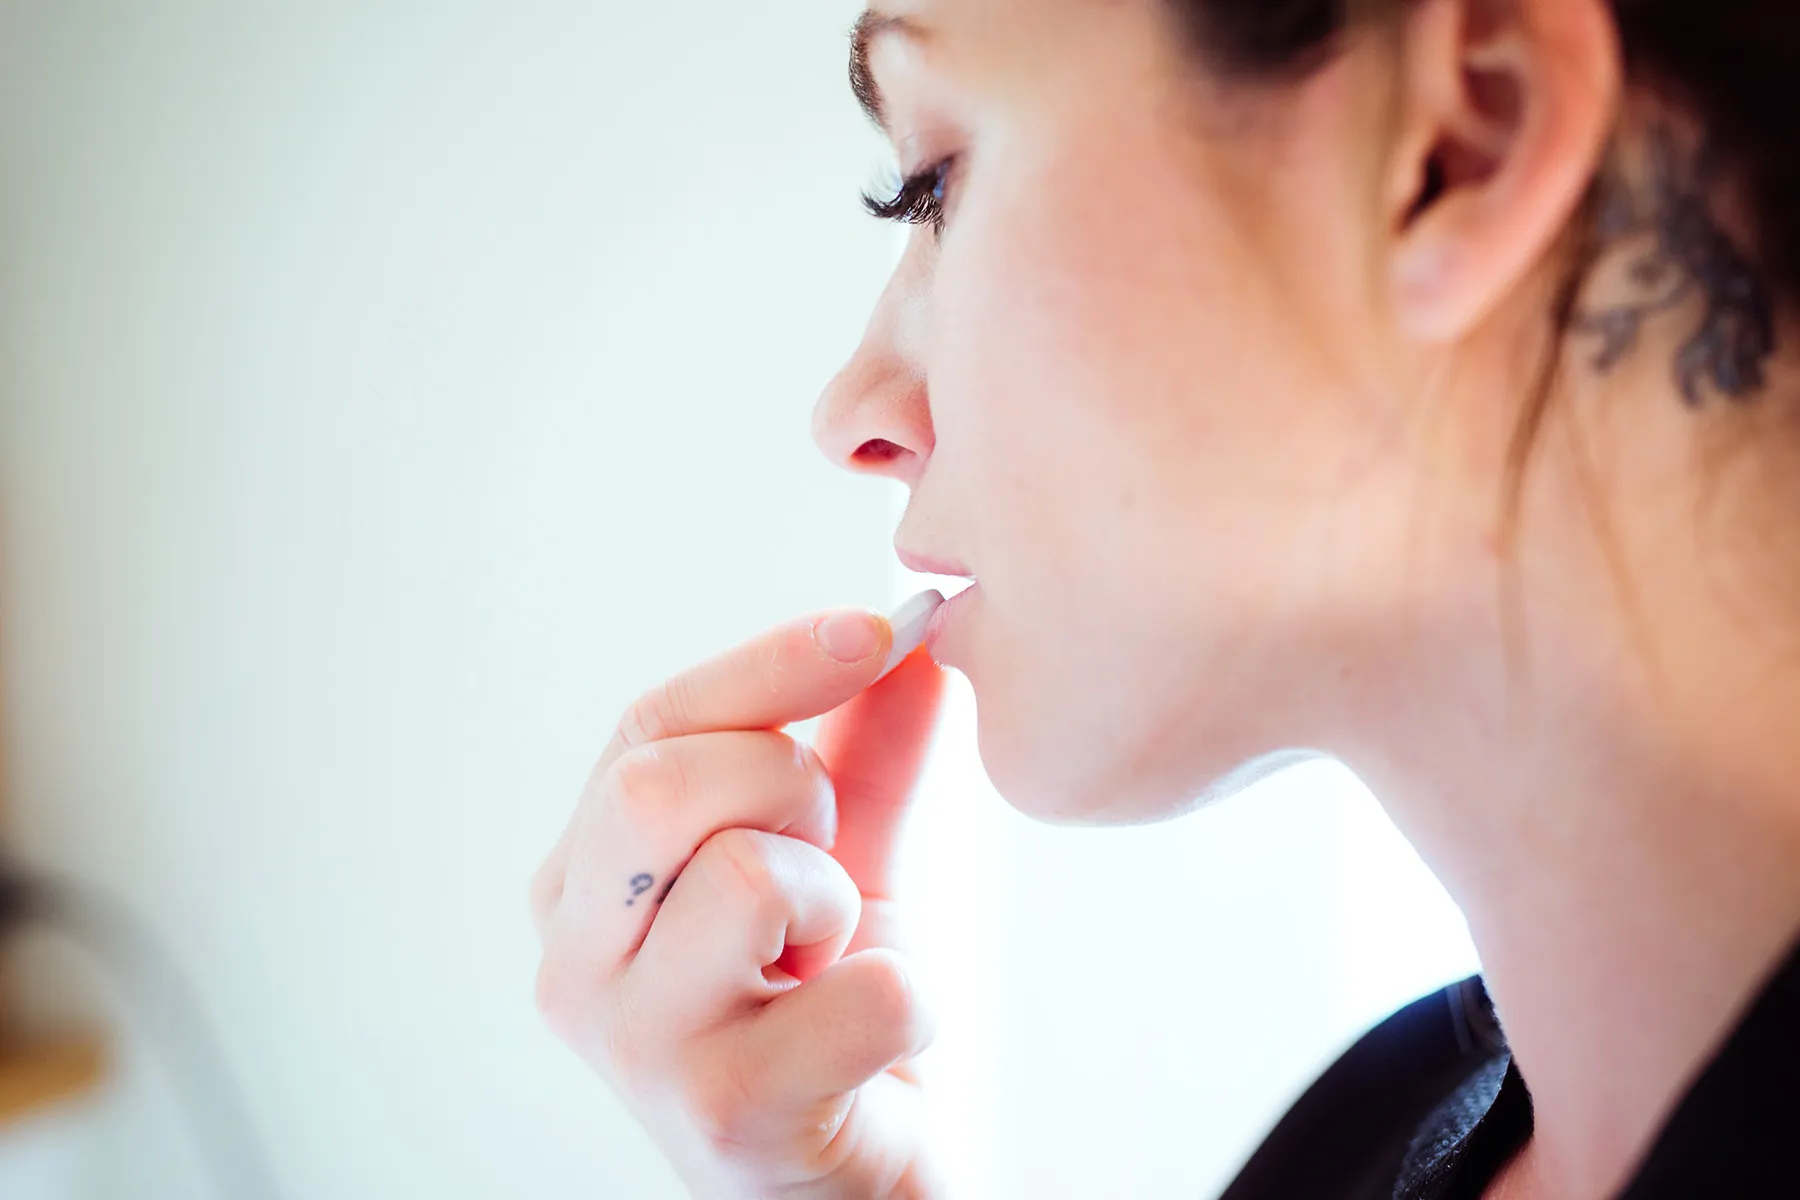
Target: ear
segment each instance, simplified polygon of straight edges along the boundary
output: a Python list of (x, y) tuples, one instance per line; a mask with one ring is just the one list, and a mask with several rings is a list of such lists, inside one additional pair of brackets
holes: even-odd
[(1404, 19), (1401, 35), (1401, 132), (1389, 194), (1395, 233), (1389, 265), (1391, 291), (1403, 331), (1422, 339), (1452, 341), (1478, 323), (1533, 268), (1572, 218), (1605, 155), (1620, 101), (1623, 71), (1618, 31), (1609, 0), (1419, 0)]

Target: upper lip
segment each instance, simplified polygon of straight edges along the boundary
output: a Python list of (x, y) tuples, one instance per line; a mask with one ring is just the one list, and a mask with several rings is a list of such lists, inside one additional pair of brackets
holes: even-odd
[(909, 570), (919, 573), (926, 574), (974, 578), (974, 572), (954, 560), (934, 558), (912, 552), (896, 544), (895, 549), (900, 562)]

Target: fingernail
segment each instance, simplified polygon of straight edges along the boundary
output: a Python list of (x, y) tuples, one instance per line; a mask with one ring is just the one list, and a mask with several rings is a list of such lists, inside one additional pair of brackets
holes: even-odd
[(819, 622), (814, 629), (815, 640), (831, 658), (846, 664), (860, 663), (877, 653), (881, 645), (880, 631), (872, 614), (857, 612), (834, 614)]

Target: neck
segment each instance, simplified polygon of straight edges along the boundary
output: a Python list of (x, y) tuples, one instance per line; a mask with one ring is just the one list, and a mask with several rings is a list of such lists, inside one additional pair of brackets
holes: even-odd
[[(1527, 1155), (1533, 1195), (1598, 1198), (1622, 1187), (1681, 1097), (1800, 932), (1800, 772), (1800, 688), (1769, 668), (1769, 645), (1737, 644), (1728, 621), (1706, 636), (1690, 623), (1663, 662), (1662, 686), (1642, 678), (1608, 678), (1626, 654), (1594, 651), (1595, 639), (1556, 644), (1559, 679), (1551, 680), (1540, 654), (1530, 716), (1507, 701), (1483, 716), (1441, 694), (1414, 689), (1403, 734), (1363, 762), (1351, 761), (1463, 908), (1508, 1039), (1533, 1098), (1536, 1128)], [(1567, 678), (1570, 662), (1589, 667), (1578, 683)]]
[[(1684, 1091), (1717, 1048), (1768, 971), (1790, 946), (1800, 917), (1800, 855), (1792, 830), (1747, 823), (1720, 827), (1664, 820), (1650, 805), (1623, 804), (1550, 852), (1524, 829), (1480, 865), (1485, 872), (1459, 889), (1503, 1025), (1532, 1093), (1537, 1124), (1531, 1155), (1546, 1196), (1597, 1197), (1620, 1190)], [(1544, 793), (1544, 799), (1586, 804), (1592, 797)], [(1702, 812), (1713, 797), (1694, 795), (1690, 803)]]

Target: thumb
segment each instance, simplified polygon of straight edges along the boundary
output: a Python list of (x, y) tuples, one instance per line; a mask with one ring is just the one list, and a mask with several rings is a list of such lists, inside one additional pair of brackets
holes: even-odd
[(834, 782), (838, 808), (838, 836), (832, 852), (867, 900), (891, 898), (900, 831), (930, 746), (945, 689), (946, 673), (921, 646), (878, 684), (860, 693), (822, 719), (813, 745)]

